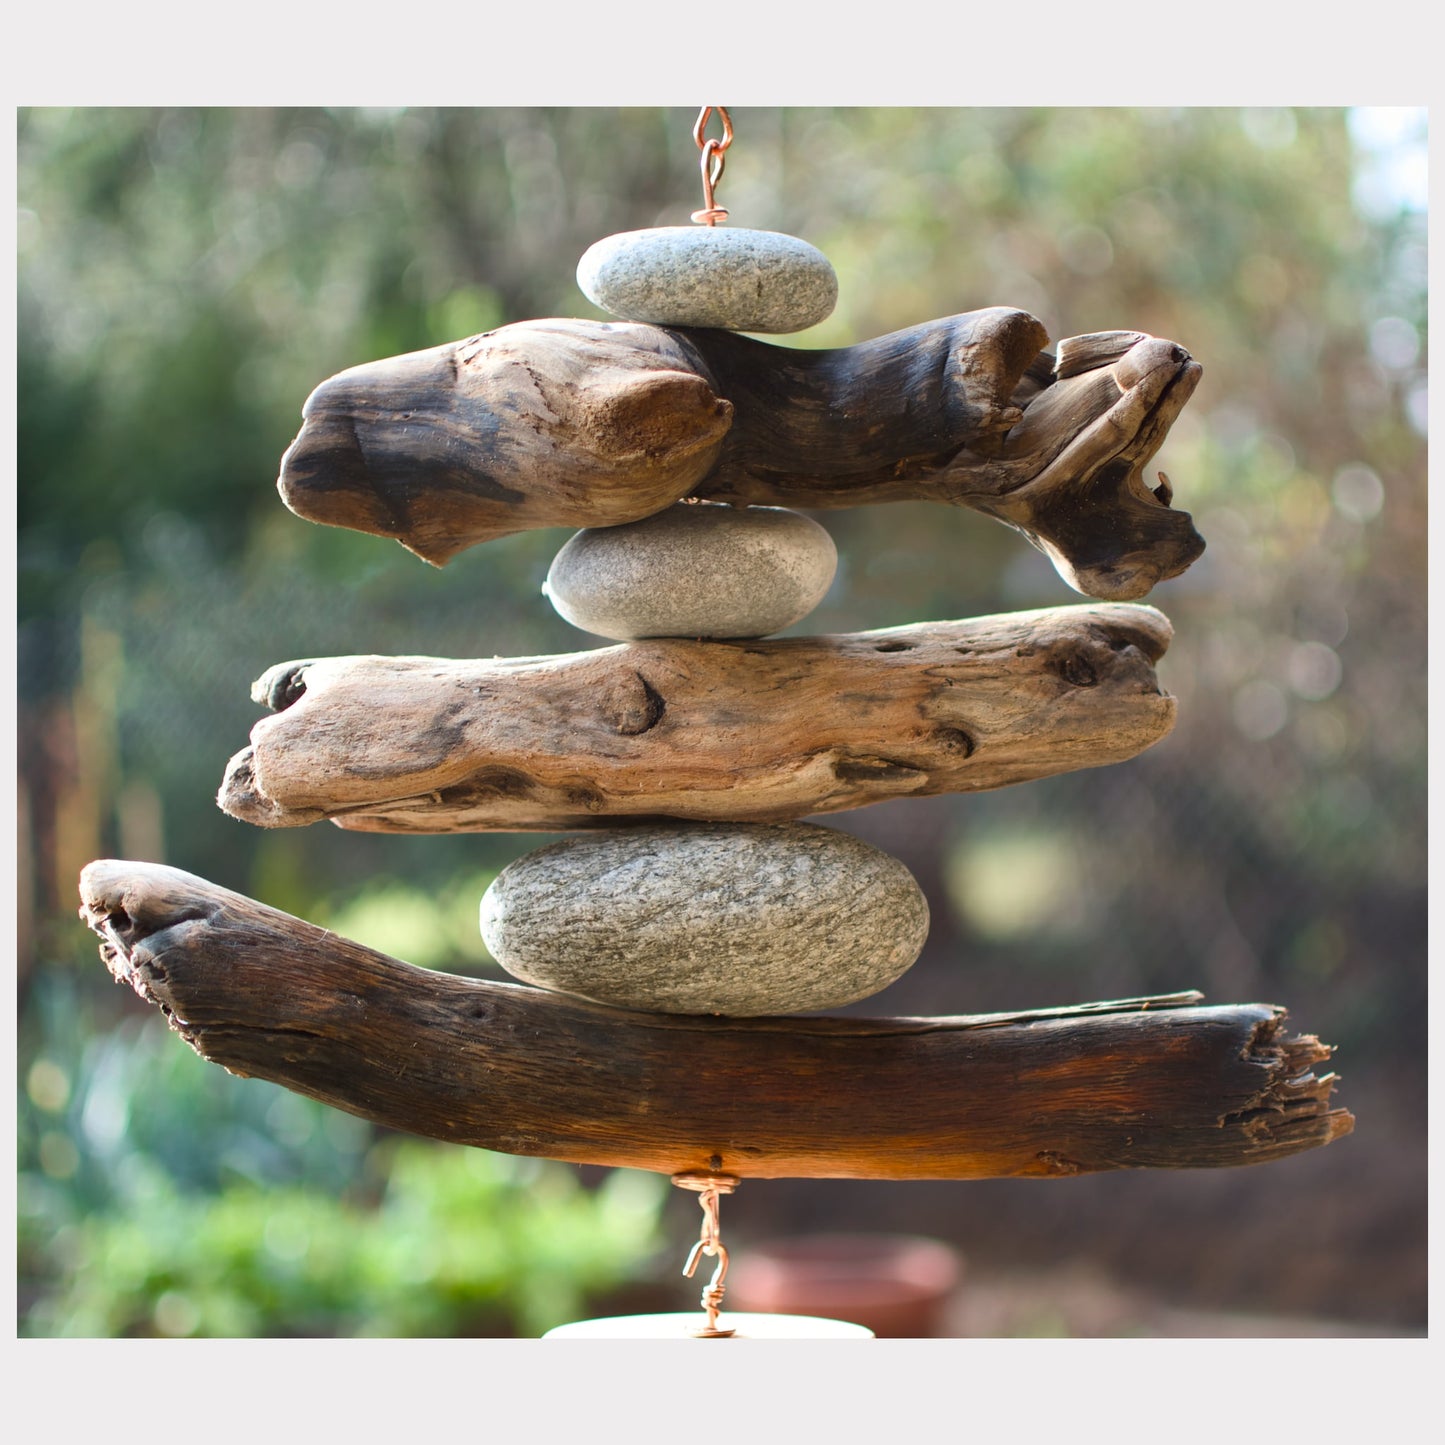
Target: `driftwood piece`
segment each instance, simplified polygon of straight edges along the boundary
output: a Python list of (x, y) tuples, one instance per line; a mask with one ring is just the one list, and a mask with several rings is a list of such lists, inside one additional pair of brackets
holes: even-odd
[(176, 869), (148, 863), (100, 861), (83, 870), (81, 915), (99, 935), (109, 970), (167, 1013), (173, 1028), (203, 1057), (239, 1075), (258, 1076), (393, 1129), (504, 1152), (658, 1171), (712, 1170), (750, 1177), (925, 1179), (1068, 1175), (1117, 1168), (1231, 1166), (1270, 1161), (1328, 1143), (1352, 1130), (1352, 1115), (1329, 1104), (1335, 1075), (1311, 1073), (1332, 1051), (1310, 1035), (1286, 1036), (1282, 1008), (1257, 1004), (1202, 1007), (1197, 993), (1006, 1015), (943, 1018), (726, 1020), (617, 1011), (516, 985), (473, 981), (417, 969)]
[(793, 350), (723, 331), (573, 320), (532, 320), (432, 349), (354, 367), (321, 384), (306, 402), (302, 429), (283, 459), (278, 486), (287, 505), (303, 518), (389, 536), (436, 565), (477, 543), (529, 528), (606, 526), (641, 519), (686, 496), (817, 509), (920, 498), (971, 507), (1017, 528), (1050, 556), (1067, 583), (1089, 596), (1132, 601), (1188, 567), (1204, 548), (1188, 514), (1173, 510), (1168, 481), (1150, 486), (1143, 471), (1198, 382), (1202, 369), (1181, 346), (1136, 332), (1097, 333), (1064, 341), (1051, 357), (1043, 325), (1023, 311), (1000, 307), (944, 318), (840, 350)]
[(1098, 603), (833, 636), (741, 642), (658, 639), (554, 657), (460, 661), (419, 658), (351, 657), (280, 664), (255, 683), (253, 697), (279, 711), (254, 726), (250, 746), (231, 759), (217, 800), (226, 813), (263, 826), (296, 826), (330, 817), (344, 827), (374, 832), (557, 831), (664, 819), (778, 821), (853, 808), (891, 798), (988, 789), (1130, 758), (1165, 735), (1173, 725), (1176, 701), (1161, 690), (1153, 668), (1172, 636), (1167, 618), (1148, 605)]

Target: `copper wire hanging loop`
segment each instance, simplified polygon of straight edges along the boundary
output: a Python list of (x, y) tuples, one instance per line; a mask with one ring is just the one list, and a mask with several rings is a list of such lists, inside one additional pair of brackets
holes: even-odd
[(719, 1195), (733, 1192), (740, 1181), (736, 1176), (695, 1173), (682, 1173), (672, 1177), (673, 1185), (699, 1192), (703, 1216), (700, 1237), (689, 1253), (683, 1272), (685, 1277), (692, 1278), (702, 1256), (716, 1257), (718, 1262), (711, 1279), (702, 1291), (701, 1304), (706, 1313), (706, 1322), (688, 1332), (695, 1338), (727, 1338), (734, 1334), (733, 1328), (719, 1328), (717, 1324), (728, 1267), (728, 1253), (720, 1238)]
[(691, 219), (696, 223), (712, 226), (729, 215), (728, 211), (716, 204), (715, 189), (726, 167), (724, 154), (733, 141), (733, 129), (727, 109), (720, 106), (716, 108), (723, 130), (722, 140), (703, 137), (714, 107), (706, 106), (701, 109), (693, 130), (693, 138), (702, 154), (700, 160), (704, 199), (704, 208), (692, 213)]

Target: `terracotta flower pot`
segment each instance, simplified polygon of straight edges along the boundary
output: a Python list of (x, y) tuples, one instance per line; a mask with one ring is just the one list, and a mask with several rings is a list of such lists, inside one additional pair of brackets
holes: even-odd
[(896, 1235), (836, 1234), (779, 1239), (737, 1250), (728, 1278), (726, 1308), (757, 1312), (817, 1315), (864, 1325), (881, 1338), (925, 1338), (939, 1335), (945, 1306), (961, 1275), (962, 1259), (954, 1249), (934, 1239)]

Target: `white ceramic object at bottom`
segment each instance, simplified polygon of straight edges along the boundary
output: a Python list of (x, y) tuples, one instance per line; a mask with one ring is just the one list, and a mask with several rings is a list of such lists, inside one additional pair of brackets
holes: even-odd
[[(875, 1339), (872, 1331), (862, 1326), (842, 1321), (812, 1316), (724, 1311), (719, 1315), (718, 1325), (735, 1331), (728, 1339)], [(561, 1325), (550, 1330), (541, 1338), (594, 1338), (673, 1339), (694, 1338), (691, 1334), (706, 1319), (702, 1311), (597, 1318)]]

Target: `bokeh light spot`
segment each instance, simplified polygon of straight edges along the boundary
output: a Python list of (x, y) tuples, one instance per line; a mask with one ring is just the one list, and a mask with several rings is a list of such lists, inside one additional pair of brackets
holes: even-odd
[(265, 1250), (278, 1260), (290, 1263), (305, 1257), (311, 1243), (310, 1231), (301, 1220), (283, 1215), (273, 1215), (266, 1223), (263, 1236)]
[(1275, 150), (1281, 149), (1293, 143), (1298, 135), (1298, 124), (1291, 109), (1284, 107), (1247, 107), (1240, 111), (1240, 126), (1244, 133), (1253, 144), (1262, 149)]
[(1428, 436), (1428, 386), (1422, 383), (1411, 388), (1405, 398), (1405, 406), (1406, 416), (1413, 430), (1422, 437)]
[(1097, 226), (1081, 225), (1068, 230), (1060, 239), (1060, 254), (1066, 266), (1077, 274), (1088, 276), (1099, 276), (1108, 271), (1114, 261), (1114, 247), (1108, 235)]
[(1079, 913), (1078, 865), (1072, 848), (1061, 833), (1029, 829), (962, 844), (951, 854), (946, 869), (946, 887), (957, 910), (975, 932), (988, 940), (1007, 941), (1039, 933), (1065, 932)]
[(1291, 652), (1287, 662), (1286, 674), (1291, 690), (1304, 699), (1318, 701), (1327, 698), (1338, 688), (1343, 675), (1343, 667), (1339, 656), (1332, 648), (1318, 641), (1309, 641), (1297, 645)]
[(36, 1060), (27, 1074), (26, 1087), (29, 1098), (36, 1107), (51, 1113), (57, 1113), (63, 1110), (70, 1097), (70, 1081), (64, 1070), (51, 1060), (42, 1057)]
[(1416, 326), (1404, 317), (1386, 316), (1375, 322), (1370, 329), (1369, 344), (1372, 356), (1387, 370), (1404, 371), (1413, 365), (1420, 353), (1420, 338)]
[(80, 1156), (72, 1140), (66, 1135), (57, 1131), (49, 1131), (42, 1135), (38, 1149), (39, 1162), (44, 1173), (53, 1179), (64, 1180), (73, 1177), (79, 1168)]
[(1350, 464), (1340, 469), (1335, 475), (1332, 486), (1332, 497), (1336, 510), (1351, 521), (1364, 522), (1375, 518), (1382, 509), (1384, 500), (1384, 487), (1377, 473), (1364, 464)]
[(157, 1298), (152, 1312), (155, 1326), (161, 1334), (170, 1338), (183, 1338), (192, 1335), (200, 1324), (200, 1311), (190, 1297), (175, 1291), (166, 1291)]
[(1232, 704), (1232, 715), (1236, 727), (1245, 737), (1253, 741), (1263, 741), (1277, 734), (1288, 720), (1288, 704), (1285, 696), (1278, 686), (1266, 680), (1258, 679), (1246, 683), (1235, 692)]

